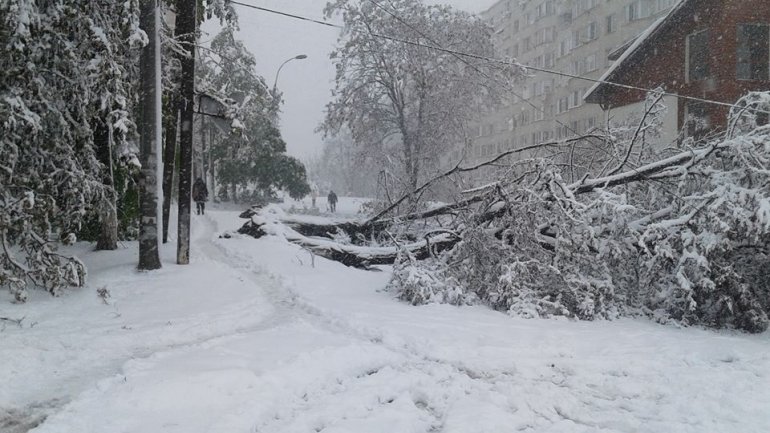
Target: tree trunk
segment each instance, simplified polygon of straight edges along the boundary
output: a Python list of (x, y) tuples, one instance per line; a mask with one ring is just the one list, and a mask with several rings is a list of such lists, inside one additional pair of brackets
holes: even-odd
[(140, 124), (141, 138), (140, 143), (142, 170), (139, 178), (141, 218), (139, 240), (139, 260), (138, 269), (143, 270), (152, 270), (160, 268), (158, 228), (161, 213), (158, 205), (159, 183), (159, 149), (161, 141), (161, 77), (159, 29), (159, 8), (156, 0), (141, 0), (141, 26), (149, 37), (149, 43), (142, 49), (140, 66), (141, 76), (141, 119)]
[(117, 194), (114, 188), (113, 157), (112, 150), (112, 142), (110, 130), (106, 123), (109, 119), (98, 119), (94, 132), (94, 140), (96, 145), (98, 157), (100, 161), (106, 168), (104, 175), (102, 176), (105, 187), (105, 193), (102, 197), (99, 204), (99, 214), (100, 232), (95, 249), (100, 251), (107, 250), (116, 250), (118, 246)]
[(165, 140), (163, 166), (163, 243), (168, 243), (168, 231), (170, 216), (170, 212), (177, 144), (177, 132), (178, 108), (175, 96), (171, 96), (165, 105), (166, 112), (165, 116)]
[(182, 69), (180, 108), (180, 157), (179, 180), (178, 214), (177, 264), (189, 264), (190, 256), (190, 222), (192, 178), (193, 134), (195, 67), (196, 17), (196, 0), (182, 0), (178, 2), (177, 32), (181, 34), (180, 41), (189, 53), (181, 61)]
[(118, 246), (118, 220), (117, 211), (116, 194), (114, 190), (110, 190), (109, 194), (102, 199), (100, 215), (100, 234), (96, 246), (96, 250), (102, 251), (111, 250), (116, 250)]

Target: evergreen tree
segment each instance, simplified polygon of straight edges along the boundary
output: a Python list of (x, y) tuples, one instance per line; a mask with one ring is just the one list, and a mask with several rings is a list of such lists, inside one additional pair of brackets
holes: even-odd
[(25, 301), (29, 282), (56, 295), (64, 286), (84, 284), (85, 268), (79, 260), (56, 253), (58, 242), (72, 243), (90, 215), (99, 212), (109, 229), (108, 240), (114, 240), (114, 189), (104, 178), (112, 162), (124, 156), (131, 160), (130, 144), (133, 137), (133, 127), (130, 117), (132, 98), (130, 89), (123, 81), (130, 72), (123, 63), (130, 46), (137, 46), (144, 36), (138, 29), (136, 2), (76, 1), (57, 3), (14, 0), (0, 3), (0, 43), (4, 54), (0, 58), (0, 237), (2, 243), (0, 285), (9, 287), (19, 301)]

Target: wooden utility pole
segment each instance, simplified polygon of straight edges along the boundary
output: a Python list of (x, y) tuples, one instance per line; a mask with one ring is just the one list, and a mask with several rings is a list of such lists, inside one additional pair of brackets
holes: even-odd
[(178, 214), (177, 264), (189, 264), (190, 258), (190, 227), (192, 176), (193, 130), (195, 86), (195, 49), (197, 32), (196, 27), (196, 12), (197, 0), (177, 0), (177, 19), (176, 24), (180, 42), (189, 54), (182, 59), (181, 69), (180, 122), (180, 138), (179, 143), (180, 151)]
[(160, 269), (158, 224), (161, 219), (160, 210), (158, 205), (160, 169), (161, 119), (161, 60), (159, 34), (160, 11), (157, 0), (141, 0), (140, 26), (148, 34), (149, 42), (142, 50), (140, 63), (141, 83), (141, 93), (140, 146), (142, 170), (139, 179), (141, 217), (139, 239), (139, 260), (138, 269), (143, 270)]

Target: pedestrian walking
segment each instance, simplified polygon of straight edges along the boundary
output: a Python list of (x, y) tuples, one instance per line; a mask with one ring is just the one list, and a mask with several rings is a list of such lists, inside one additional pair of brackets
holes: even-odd
[(334, 191), (330, 191), (329, 195), (327, 197), (328, 202), (330, 210), (332, 213), (336, 212), (336, 205), (338, 201), (338, 197)]
[(198, 215), (203, 215), (205, 210), (205, 203), (208, 198), (208, 190), (204, 180), (200, 177), (194, 182), (193, 189), (193, 199), (196, 203), (196, 209)]

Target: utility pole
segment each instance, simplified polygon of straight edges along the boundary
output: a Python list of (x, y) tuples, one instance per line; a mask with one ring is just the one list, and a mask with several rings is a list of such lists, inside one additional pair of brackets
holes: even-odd
[(180, 127), (180, 157), (179, 180), (178, 215), (177, 263), (183, 265), (190, 264), (190, 228), (191, 206), (193, 139), (194, 101), (195, 85), (195, 54), (197, 30), (196, 25), (197, 19), (196, 12), (197, 0), (177, 0), (177, 31), (180, 36), (180, 42), (189, 54), (182, 59), (181, 68)]
[(161, 121), (161, 60), (159, 34), (160, 11), (156, 0), (142, 0), (141, 7), (140, 25), (149, 37), (149, 43), (142, 49), (140, 62), (141, 82), (141, 95), (140, 146), (142, 170), (139, 179), (141, 217), (139, 239), (139, 270), (153, 270), (160, 269), (158, 225), (162, 218), (158, 204), (158, 196), (162, 194), (159, 188), (160, 169)]

